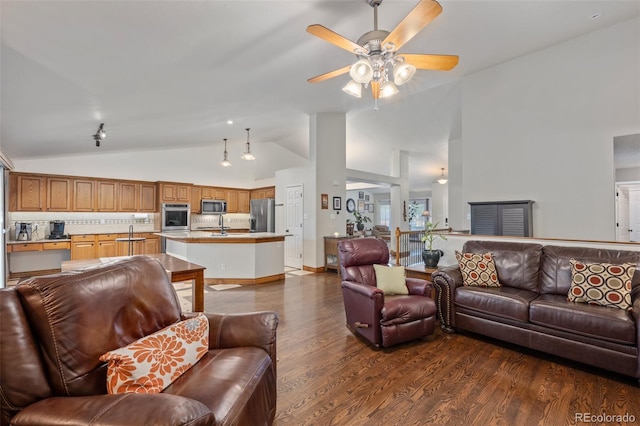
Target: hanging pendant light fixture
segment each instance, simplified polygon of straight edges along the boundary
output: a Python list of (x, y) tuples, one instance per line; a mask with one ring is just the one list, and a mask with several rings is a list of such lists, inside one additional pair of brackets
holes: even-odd
[(100, 144), (105, 137), (106, 137), (106, 133), (104, 129), (104, 123), (101, 123), (96, 133), (93, 136), (94, 141), (95, 139), (96, 147), (100, 147)]
[(249, 135), (250, 128), (246, 128), (247, 134), (246, 150), (241, 157), (241, 159), (246, 160), (255, 160), (255, 156), (251, 153)]
[(440, 184), (446, 184), (448, 181), (448, 179), (444, 173), (445, 168), (441, 168), (442, 173), (441, 174), (437, 181)]
[(227, 167), (231, 166), (232, 165), (230, 161), (228, 160), (227, 143), (227, 138), (224, 138), (224, 155), (223, 160), (221, 163), (222, 166)]

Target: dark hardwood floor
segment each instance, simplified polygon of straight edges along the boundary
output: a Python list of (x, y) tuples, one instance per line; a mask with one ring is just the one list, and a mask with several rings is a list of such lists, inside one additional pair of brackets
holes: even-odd
[(205, 311), (234, 313), (258, 310), (276, 310), (281, 318), (278, 333), (278, 403), (276, 425), (422, 425), (436, 424), (457, 425), (551, 425), (580, 424), (579, 417), (603, 415), (632, 417), (636, 420), (628, 423), (612, 417), (592, 424), (638, 424), (640, 420), (640, 390), (634, 379), (581, 365), (474, 335), (460, 334), (448, 335), (438, 331), (427, 339), (384, 350), (375, 350), (349, 332), (346, 327), (339, 276), (332, 272), (300, 276), (287, 275), (285, 280), (274, 284), (256, 285), (221, 291), (207, 291), (205, 298)]

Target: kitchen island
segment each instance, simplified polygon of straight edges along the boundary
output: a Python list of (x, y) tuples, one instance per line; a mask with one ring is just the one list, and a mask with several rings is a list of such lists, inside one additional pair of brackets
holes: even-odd
[(166, 253), (184, 260), (201, 265), (205, 267), (205, 277), (210, 284), (258, 284), (267, 283), (284, 279), (284, 244), (285, 234), (271, 233), (234, 233), (223, 235), (218, 232), (198, 231), (187, 231), (183, 232), (164, 232), (156, 234), (166, 239)]

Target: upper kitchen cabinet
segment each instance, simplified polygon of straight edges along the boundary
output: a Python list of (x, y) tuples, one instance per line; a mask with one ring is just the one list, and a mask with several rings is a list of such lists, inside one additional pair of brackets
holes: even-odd
[(258, 188), (253, 190), (251, 190), (250, 197), (252, 199), (254, 199), (275, 198), (275, 187), (266, 187), (262, 188)]
[(46, 178), (38, 175), (21, 174), (11, 173), (9, 177), (9, 211), (46, 211)]
[(239, 190), (237, 191), (238, 197), (238, 213), (249, 213), (250, 211), (250, 191), (246, 190)]
[(158, 211), (156, 201), (156, 192), (157, 192), (155, 183), (140, 183), (138, 211), (150, 213)]
[(46, 189), (47, 211), (54, 211), (61, 212), (70, 211), (72, 207), (72, 189), (73, 183), (71, 179), (63, 177), (47, 177), (46, 182)]
[(72, 189), (73, 193), (73, 197), (72, 211), (81, 212), (91, 212), (95, 210), (95, 181), (90, 179), (73, 179), (73, 185)]
[(117, 198), (118, 202), (117, 206), (117, 210), (121, 212), (136, 212), (137, 210), (140, 183), (134, 182), (120, 181), (118, 183)]
[(160, 204), (165, 203), (189, 203), (191, 199), (191, 184), (167, 182), (159, 182), (158, 185), (158, 201)]
[(225, 198), (227, 203), (227, 213), (238, 213), (238, 191), (236, 190), (226, 190), (226, 194)]
[(196, 214), (201, 213), (201, 202), (200, 202), (203, 198), (202, 193), (203, 191), (203, 187), (197, 186), (194, 185), (191, 190), (191, 213)]
[(98, 180), (96, 183), (97, 200), (96, 205), (96, 210), (100, 212), (117, 212), (117, 188), (118, 186), (117, 181), (107, 180)]

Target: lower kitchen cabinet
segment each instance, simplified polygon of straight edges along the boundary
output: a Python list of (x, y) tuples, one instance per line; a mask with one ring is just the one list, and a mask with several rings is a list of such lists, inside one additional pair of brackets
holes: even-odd
[(98, 234), (97, 237), (97, 256), (95, 256), (99, 258), (106, 257), (113, 257), (118, 256), (117, 251), (117, 247), (115, 239), (117, 238), (117, 234)]
[(71, 235), (71, 260), (92, 259), (96, 258), (96, 240), (95, 235)]

